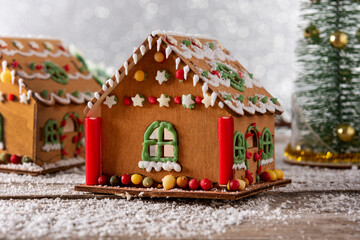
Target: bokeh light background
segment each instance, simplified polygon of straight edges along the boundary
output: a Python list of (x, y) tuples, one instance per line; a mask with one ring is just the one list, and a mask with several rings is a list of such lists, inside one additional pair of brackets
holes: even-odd
[(295, 50), (297, 38), (302, 37), (302, 32), (297, 28), (300, 0), (294, 0), (150, 0), (60, 0), (56, 1), (42, 0), (0, 0), (1, 12), (0, 35), (43, 35), (62, 39), (68, 45), (73, 44), (80, 49), (86, 58), (97, 63), (103, 63), (107, 67), (111, 69), (119, 68), (124, 61), (131, 55), (134, 47), (138, 47), (143, 40), (154, 30), (158, 29), (181, 32), (205, 34), (217, 39), (234, 55), (245, 68), (260, 78), (269, 92), (278, 97), (287, 110), (290, 111), (290, 102), (293, 83), (296, 77), (296, 64)]

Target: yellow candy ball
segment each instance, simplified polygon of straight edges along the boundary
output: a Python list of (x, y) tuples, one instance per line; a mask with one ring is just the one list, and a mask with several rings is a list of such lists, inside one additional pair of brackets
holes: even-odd
[(0, 76), (2, 82), (6, 83), (10, 83), (11, 81), (11, 74), (9, 70), (5, 70), (7, 71), (2, 72)]
[(181, 188), (185, 188), (188, 184), (188, 178), (185, 176), (181, 176), (183, 177), (178, 177), (176, 180), (177, 186), (179, 186)]
[(246, 187), (246, 182), (240, 179), (237, 179), (240, 185), (239, 188), (240, 191), (243, 191)]
[(154, 55), (154, 59), (155, 61), (160, 63), (164, 61), (165, 57), (163, 53), (159, 52), (156, 52)]
[(275, 173), (277, 177), (277, 179), (282, 180), (284, 177), (284, 173), (281, 169), (277, 169), (272, 171), (276, 172)]
[(272, 170), (266, 170), (266, 172), (268, 172), (270, 176), (270, 181), (274, 181), (278, 178), (277, 177), (276, 173)]
[(145, 80), (146, 78), (146, 73), (144, 71), (140, 70), (139, 70), (135, 72), (134, 77), (135, 80), (140, 82)]
[(175, 187), (176, 183), (176, 180), (174, 176), (170, 175), (166, 175), (162, 180), (163, 183), (163, 187), (167, 190), (169, 190)]
[(136, 185), (140, 184), (142, 182), (143, 178), (141, 175), (137, 174), (133, 174), (131, 177), (131, 182)]

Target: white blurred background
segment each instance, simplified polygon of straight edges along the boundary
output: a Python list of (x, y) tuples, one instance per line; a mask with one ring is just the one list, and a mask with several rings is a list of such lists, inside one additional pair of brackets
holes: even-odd
[(84, 55), (87, 59), (113, 69), (118, 68), (131, 54), (134, 46), (138, 46), (152, 31), (157, 29), (190, 33), (206, 34), (217, 39), (236, 56), (240, 63), (251, 72), (261, 79), (270, 93), (279, 98), (289, 113), (292, 88), (296, 75), (295, 63), (296, 59), (295, 54), (296, 40), (304, 34), (297, 28), (300, 0), (294, 0), (158, 0), (60, 0), (56, 1), (42, 0), (0, 0), (1, 12), (0, 35), (43, 35), (62, 39), (67, 45), (74, 44)]

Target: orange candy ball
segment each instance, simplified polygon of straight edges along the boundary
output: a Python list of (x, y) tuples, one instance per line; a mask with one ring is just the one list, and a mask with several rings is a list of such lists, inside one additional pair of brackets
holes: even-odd
[(160, 52), (156, 52), (154, 55), (154, 59), (155, 61), (160, 63), (164, 62), (165, 58), (164, 54)]
[(188, 184), (188, 178), (184, 176), (180, 177), (179, 176), (176, 180), (176, 182), (177, 186), (181, 188), (185, 188)]
[(135, 80), (140, 82), (145, 80), (146, 78), (146, 73), (144, 71), (140, 70), (139, 70), (135, 72), (134, 77)]

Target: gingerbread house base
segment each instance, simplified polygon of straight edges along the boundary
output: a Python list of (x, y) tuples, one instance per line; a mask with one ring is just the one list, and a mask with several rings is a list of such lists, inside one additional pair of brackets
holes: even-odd
[(94, 193), (105, 194), (112, 194), (121, 196), (125, 197), (129, 197), (171, 198), (190, 198), (213, 199), (232, 200), (236, 200), (250, 196), (268, 190), (275, 188), (281, 187), (287, 185), (291, 183), (291, 179), (285, 179), (283, 180), (279, 180), (272, 182), (267, 182), (256, 184), (249, 186), (243, 191), (234, 191), (232, 192), (224, 190), (226, 189), (215, 188), (210, 191), (196, 190), (192, 190), (174, 189), (170, 190), (150, 188), (119, 187), (104, 186), (94, 185), (81, 185), (75, 186), (75, 191), (82, 191)]
[(76, 158), (64, 159), (60, 160), (53, 163), (47, 164), (45, 164), (42, 166), (37, 165), (33, 163), (13, 164), (12, 163), (6, 164), (1, 164), (0, 167), (0, 172), (23, 174), (24, 174), (36, 176), (66, 170), (74, 167), (78, 167), (82, 166), (86, 163), (85, 162), (84, 158), (80, 157), (74, 157)]

